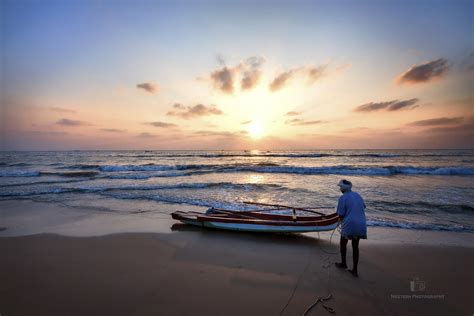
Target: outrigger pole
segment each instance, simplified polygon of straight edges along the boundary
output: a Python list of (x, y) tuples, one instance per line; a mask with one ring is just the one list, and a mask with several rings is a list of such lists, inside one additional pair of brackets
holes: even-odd
[(253, 205), (258, 205), (271, 207), (275, 207), (288, 209), (304, 211), (314, 213), (321, 215), (327, 215), (327, 214), (320, 212), (308, 209), (295, 207), (285, 205), (275, 204), (260, 203), (256, 202), (245, 201), (242, 203)]

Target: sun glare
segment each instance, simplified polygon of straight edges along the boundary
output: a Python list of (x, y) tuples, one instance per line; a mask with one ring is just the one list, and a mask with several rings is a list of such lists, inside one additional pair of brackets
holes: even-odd
[(264, 133), (264, 129), (262, 123), (259, 121), (253, 121), (249, 126), (248, 131), (250, 136), (254, 139), (258, 139), (262, 137)]

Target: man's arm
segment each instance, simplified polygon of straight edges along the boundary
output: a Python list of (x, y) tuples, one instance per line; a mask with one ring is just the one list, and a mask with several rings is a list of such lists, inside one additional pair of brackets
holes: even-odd
[(337, 209), (337, 213), (339, 216), (341, 220), (346, 214), (345, 201), (344, 196), (341, 196), (339, 199)]

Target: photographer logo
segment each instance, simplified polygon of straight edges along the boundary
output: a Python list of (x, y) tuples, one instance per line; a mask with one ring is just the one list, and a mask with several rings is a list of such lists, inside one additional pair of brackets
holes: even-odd
[(413, 292), (420, 292), (425, 291), (426, 287), (426, 283), (425, 281), (421, 281), (418, 277), (416, 277), (408, 283), (410, 283), (410, 291)]

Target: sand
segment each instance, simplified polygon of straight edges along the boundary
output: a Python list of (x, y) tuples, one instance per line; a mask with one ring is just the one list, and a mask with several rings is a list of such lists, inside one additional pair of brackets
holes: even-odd
[[(473, 282), (474, 248), (463, 246), (445, 246), (403, 242), (361, 242), (359, 278), (355, 278), (347, 272), (336, 268), (333, 263), (339, 260), (337, 253), (338, 245), (330, 244), (326, 234), (325, 239), (304, 235), (268, 235), (195, 229), (178, 223), (170, 233), (124, 233), (93, 237), (72, 237), (50, 234), (0, 238), (0, 312), (1, 316), (18, 315), (280, 315), (301, 315), (319, 296), (334, 295), (326, 304), (336, 310), (337, 315), (471, 315), (474, 310), (474, 294)], [(409, 285), (415, 278), (424, 283), (426, 289), (412, 292)], [(319, 304), (307, 315), (329, 315)], [(405, 230), (394, 230), (403, 236)], [(349, 248), (349, 263), (352, 256)]]

